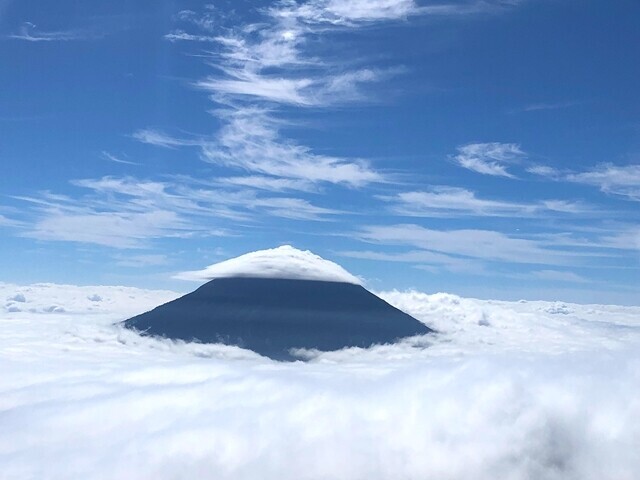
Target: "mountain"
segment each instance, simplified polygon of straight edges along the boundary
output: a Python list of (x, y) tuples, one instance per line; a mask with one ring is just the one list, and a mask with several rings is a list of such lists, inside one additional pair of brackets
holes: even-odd
[(276, 360), (291, 360), (290, 348), (318, 349), (324, 352), (348, 347), (366, 347), (376, 344), (389, 343), (403, 337), (429, 333), (430, 329), (407, 314), (395, 308), (359, 285), (341, 282), (268, 278), (254, 278), (238, 277), (212, 280), (191, 293), (126, 321), (125, 325), (147, 334), (188, 341), (195, 340), (205, 343), (223, 343), (241, 346)]
[(328, 351), (351, 347), (368, 347), (374, 344), (390, 343), (400, 338), (429, 333), (430, 329), (407, 314), (395, 308), (362, 287), (360, 280), (337, 264), (309, 252), (286, 246), (253, 252), (209, 266), (203, 270), (178, 274), (178, 278), (194, 280), (211, 280), (193, 292), (126, 321), (125, 326), (146, 334), (181, 340), (237, 345), (278, 360), (293, 360), (290, 349), (301, 348)]

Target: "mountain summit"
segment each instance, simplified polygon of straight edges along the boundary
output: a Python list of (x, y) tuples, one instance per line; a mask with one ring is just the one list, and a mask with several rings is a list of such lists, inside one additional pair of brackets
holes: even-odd
[(407, 314), (390, 305), (364, 288), (358, 279), (339, 266), (307, 251), (301, 251), (289, 246), (254, 252), (210, 266), (204, 270), (180, 275), (181, 278), (214, 278), (191, 293), (124, 322), (125, 326), (148, 334), (189, 341), (194, 340), (206, 343), (222, 343), (240, 346), (277, 360), (294, 360), (290, 350), (300, 348), (328, 351), (351, 347), (368, 347), (375, 344), (389, 343), (403, 337), (430, 333), (430, 329)]
[(212, 265), (200, 271), (185, 272), (177, 275), (176, 278), (187, 280), (207, 280), (223, 278), (272, 278), (302, 280), (312, 280), (349, 283), (360, 285), (361, 281), (339, 265), (323, 258), (308, 251), (302, 251), (288, 245), (284, 245), (273, 249), (269, 249), (252, 252)]

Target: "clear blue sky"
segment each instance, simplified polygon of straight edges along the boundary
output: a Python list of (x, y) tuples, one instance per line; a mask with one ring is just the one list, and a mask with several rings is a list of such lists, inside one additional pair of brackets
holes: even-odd
[(640, 4), (635, 0), (494, 0), (442, 3), (406, 0), (320, 0), (272, 2), (223, 1), (210, 4), (192, 1), (49, 2), (0, 0), (0, 158), (3, 168), (0, 186), (0, 281), (130, 285), (188, 290), (194, 286), (171, 278), (178, 272), (196, 269), (242, 253), (289, 243), (338, 262), (376, 289), (409, 288), (497, 299), (560, 299), (569, 301), (640, 304)]

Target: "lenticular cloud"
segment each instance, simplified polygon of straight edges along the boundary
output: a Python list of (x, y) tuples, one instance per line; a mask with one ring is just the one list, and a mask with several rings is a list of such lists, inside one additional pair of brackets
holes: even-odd
[(181, 279), (199, 281), (221, 278), (239, 277), (258, 278), (271, 278), (301, 280), (309, 280), (350, 283), (360, 285), (361, 281), (338, 264), (322, 258), (309, 251), (302, 251), (287, 245), (275, 248), (252, 252), (212, 265), (200, 271), (184, 272), (175, 277)]
[(473, 300), (445, 294), (428, 295), (415, 292), (386, 292), (379, 295), (440, 333), (368, 349), (353, 348), (331, 353), (307, 352), (308, 362), (278, 363), (236, 347), (175, 342), (139, 336), (113, 323), (179, 296), (171, 292), (156, 292), (121, 287), (27, 286), (0, 285), (0, 362), (0, 477), (4, 479), (304, 479), (452, 479), (632, 480), (640, 469), (640, 308), (537, 302), (497, 302)]

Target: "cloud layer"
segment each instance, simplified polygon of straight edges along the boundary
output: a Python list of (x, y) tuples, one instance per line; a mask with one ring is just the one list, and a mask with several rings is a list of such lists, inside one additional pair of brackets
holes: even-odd
[[(0, 324), (0, 461), (4, 478), (168, 479), (183, 478), (250, 479), (349, 478), (398, 479), (430, 478), (487, 480), (497, 478), (558, 480), (633, 479), (638, 469), (640, 397), (640, 313), (637, 308), (591, 306), (538, 302), (507, 303), (463, 299), (454, 295), (389, 292), (382, 296), (442, 332), (439, 336), (392, 346), (350, 350), (313, 357), (309, 363), (278, 364), (233, 347), (181, 344), (139, 337), (110, 323), (173, 297), (172, 292), (152, 292), (121, 287), (23, 286), (0, 284), (0, 296), (20, 305), (21, 311), (4, 312)], [(66, 312), (46, 312), (54, 304)]]

